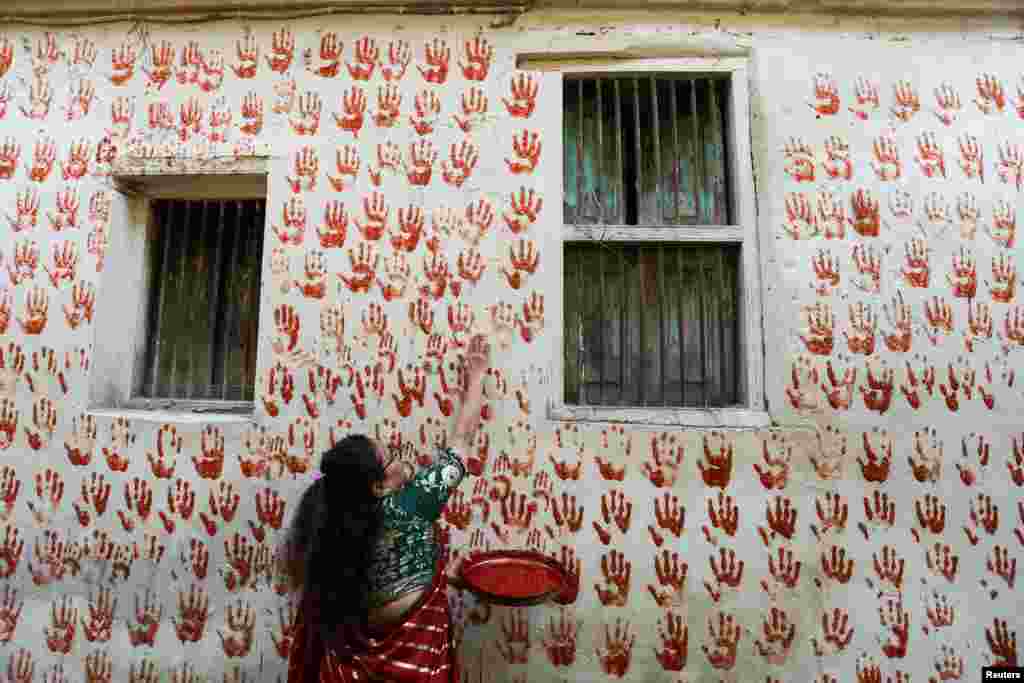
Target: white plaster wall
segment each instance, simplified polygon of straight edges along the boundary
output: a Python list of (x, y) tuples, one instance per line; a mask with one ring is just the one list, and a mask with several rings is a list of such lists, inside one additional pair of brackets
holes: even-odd
[[(242, 25), (99, 27), (54, 34), (57, 60), (47, 63), (45, 32), (8, 25), (2, 32), (15, 55), (0, 90), (9, 94), (0, 134), (21, 147), (17, 171), (0, 185), (0, 204), (16, 219), (18, 193), (33, 187), (40, 199), (38, 225), (22, 232), (8, 222), (0, 240), (11, 318), (4, 332), (3, 414), (19, 419), (3, 455), (6, 524), (25, 543), (2, 546), (13, 606), (24, 605), (3, 646), (4, 666), (28, 652), (38, 678), (59, 666), (68, 680), (125, 680), (148, 661), (167, 678), (190, 662), (210, 680), (274, 680), (284, 672), (277, 610), (287, 604), (267, 573), (240, 590), (229, 563), (236, 536), (264, 560), (279, 534), (257, 510), (256, 495), (269, 488), (292, 505), (307, 476), (247, 479), (239, 463), (264, 456), (259, 437), (286, 436), (292, 426), (313, 430), (316, 454), (342, 429), (370, 431), (420, 444), (419, 426), (442, 417), (432, 396), (442, 388), (436, 370), (428, 373), (424, 403), (403, 419), (396, 411), (397, 370), (426, 361), (427, 337), (408, 317), (423, 275), (432, 211), (491, 201), (495, 222), (477, 248), (488, 264), (479, 284), (430, 303), (435, 331), (449, 339), (448, 306), (469, 305), (480, 329), (493, 329), (489, 306), (505, 303), (519, 311), (535, 292), (546, 295), (545, 330), (530, 343), (503, 329), (495, 366), (507, 380), (507, 393), (492, 384), (485, 488), (495, 484), (501, 455), (533, 467), (511, 480), (513, 491), (539, 501), (532, 525), (547, 552), (573, 551), (581, 563), (580, 596), (572, 609), (485, 610), (453, 594), (456, 613), (465, 627), (462, 656), (471, 680), (597, 680), (610, 676), (604, 631), (622, 619), (631, 643), (624, 680), (870, 680), (872, 661), (893, 682), (901, 672), (922, 679), (959, 656), (965, 678), (1001, 654), (986, 638), (997, 619), (1020, 631), (1020, 597), (1013, 580), (998, 576), (998, 559), (1021, 554), (1019, 439), (1021, 344), (999, 338), (1018, 303), (992, 299), (992, 258), (1019, 259), (1020, 247), (1000, 247), (986, 232), (999, 201), (1020, 210), (1018, 187), (1000, 180), (999, 146), (1017, 144), (1020, 44), (1000, 37), (1014, 28), (989, 23), (922, 21), (899, 24), (804, 19), (536, 14), (500, 31), (465, 21), (390, 18), (273, 22), (250, 27), (261, 54), (255, 79), (233, 74)], [(766, 387), (775, 428), (759, 433), (637, 430), (605, 435), (602, 425), (558, 426), (545, 420), (543, 406), (559, 389), (548, 381), (558, 348), (552, 341), (557, 318), (560, 143), (558, 76), (538, 73), (538, 107), (528, 120), (510, 118), (504, 106), (518, 53), (621, 51), (653, 56), (708, 50), (750, 53), (754, 163), (766, 306)], [(117, 440), (117, 417), (108, 410), (94, 414), (96, 433), (79, 443), (90, 462), (74, 465), (75, 429), (88, 421), (89, 359), (99, 326), (117, 326), (118, 299), (98, 299), (94, 323), (71, 328), (64, 315), (73, 284), (49, 281), (53, 246), (69, 242), (80, 254), (74, 279), (107, 290), (113, 266), (97, 273), (88, 203), (96, 192), (111, 192), (112, 215), (106, 263), (113, 264), (127, 200), (113, 192), (94, 156), (119, 97), (135, 104), (131, 127), (119, 144), (122, 155), (161, 154), (174, 135), (149, 130), (148, 104), (166, 101), (175, 116), (190, 97), (206, 108), (222, 106), (234, 115), (226, 144), (172, 144), (175, 160), (136, 162), (198, 169), (238, 153), (271, 155), (259, 361), (260, 378), (280, 359), (275, 353), (274, 309), (291, 304), (303, 321), (298, 345), (324, 367), (346, 374), (345, 361), (323, 345), (318, 321), (323, 308), (340, 304), (356, 371), (377, 362), (377, 340), (361, 327), (371, 304), (383, 304), (395, 342), (396, 364), (361, 420), (344, 386), (333, 401), (313, 395), (320, 417), (311, 418), (301, 397), (304, 371), (295, 366), (296, 396), (272, 419), (260, 388), (252, 420), (130, 414), (130, 441)], [(408, 260), (412, 275), (406, 296), (391, 301), (341, 288), (336, 273), (350, 271), (348, 249), (366, 242), (352, 223), (344, 249), (325, 249), (329, 285), (323, 301), (282, 289), (271, 267), (273, 248), (282, 247), (297, 279), (328, 201), (343, 200), (352, 218), (362, 219), (362, 197), (382, 191), (394, 221), (399, 207), (420, 206), (426, 215), (425, 236)], [(319, 46), (319, 31), (337, 31), (347, 62), (359, 37), (374, 37), (386, 62), (388, 41), (408, 39), (414, 57), (399, 87), (402, 117), (392, 130), (374, 124), (380, 68), (365, 85), (369, 111), (358, 141), (334, 124), (342, 95), (353, 83), (344, 64), (334, 79), (307, 72), (302, 54)], [(188, 41), (225, 56), (224, 81), (214, 93), (170, 80), (161, 90), (149, 87), (143, 58), (123, 85), (111, 82), (111, 54), (125, 43), (138, 51), (167, 40), (180, 56)], [(787, 193), (805, 192), (812, 207), (828, 191), (850, 211), (858, 188), (879, 200), (881, 234), (866, 238), (847, 225), (843, 239), (790, 240), (783, 231)], [(436, 91), (443, 111), (430, 140), (438, 154), (430, 185), (421, 190), (394, 175), (375, 188), (366, 169), (376, 163), (377, 145), (392, 141), (408, 159), (414, 98), (426, 86)], [(469, 135), (481, 158), (470, 180), (458, 190), (442, 181), (442, 161), (465, 134), (452, 121), (463, 93), (475, 85), (489, 98), (490, 116)], [(281, 247), (272, 227), (280, 224), (295, 152), (308, 144), (320, 155), (317, 189), (299, 193), (309, 213), (304, 244)], [(66, 599), (84, 620), (102, 584), (118, 597), (109, 640), (78, 627), (67, 655), (33, 635), (54, 627), (52, 610)], [(316, 135), (296, 135), (293, 113), (274, 112), (275, 91), (292, 77), (297, 98), (315, 92), (323, 105)], [(468, 553), (474, 535), (492, 548), (502, 545), (500, 505), (473, 505), (469, 526), (451, 531), (453, 549)], [(111, 562), (98, 559), (97, 531), (126, 550), (154, 539), (165, 550), (158, 563), (134, 558), (128, 578), (111, 580)], [(834, 349), (828, 357), (806, 352), (801, 309), (821, 301), (835, 314)], [(544, 210), (525, 235), (513, 236), (502, 220), (509, 192), (523, 186), (543, 193)], [(685, 587), (669, 612), (657, 606), (648, 589), (661, 590), (655, 559), (676, 551), (689, 568)], [(208, 595), (210, 615), (198, 643), (181, 643), (179, 601), (194, 584)], [(672, 488), (656, 489), (645, 474), (653, 446), (674, 438), (685, 454)], [(512, 239), (533, 240), (541, 265), (518, 291), (500, 274)], [(657, 656), (669, 615), (682, 617), (689, 635), (685, 673), (666, 671)], [(862, 303), (878, 315), (878, 335), (872, 355), (849, 351), (849, 306)], [(469, 83), (458, 66), (464, 44), (481, 30), (495, 51), (486, 81)], [(510, 177), (511, 136), (523, 128), (539, 133), (544, 148), (534, 173)], [(48, 531), (71, 545), (69, 570), (59, 581), (35, 585)], [(892, 332), (883, 307), (901, 294), (913, 317), (911, 349), (893, 352), (882, 337)], [(872, 170), (872, 140), (890, 129), (903, 163), (899, 181), (880, 181)], [(901, 271), (906, 243), (917, 236), (930, 247), (929, 287), (909, 288)], [(363, 161), (355, 187), (335, 194), (328, 181), (337, 147), (356, 145)], [(543, 642), (560, 618), (579, 623), (573, 664), (557, 667)], [(800, 183), (787, 174), (784, 147), (791, 137), (801, 137), (815, 151), (815, 181)], [(667, 492), (685, 508), (685, 530), (655, 547), (656, 506)], [(172, 478), (158, 478), (149, 461), (165, 423), (183, 437)], [(616, 552), (629, 562), (630, 581), (619, 606), (603, 606), (598, 592), (609, 589), (602, 567)], [(713, 668), (712, 659), (720, 613), (734, 618), (741, 631), (732, 668)], [(978, 287), (974, 302), (955, 298), (948, 277), (962, 246), (976, 263)], [(946, 178), (927, 178), (915, 160), (917, 137), (931, 130), (945, 152)], [(207, 425), (224, 437), (224, 467), (219, 477), (203, 478), (195, 465)], [(169, 532), (160, 517), (179, 479), (196, 492), (195, 512)], [(541, 495), (545, 477), (559, 506), (565, 493), (584, 509), (577, 532), (556, 533), (556, 517)], [(809, 106), (815, 72), (834, 78), (841, 102), (837, 115), (818, 118)], [(424, 83), (425, 45), (438, 37), (453, 50), (446, 84)], [(732, 450), (732, 476), (724, 487), (709, 486), (700, 475), (706, 437), (710, 451)], [(850, 180), (831, 180), (822, 164), (825, 140), (835, 134), (850, 146)], [(985, 116), (975, 104), (977, 78), (989, 72), (1006, 88), (1004, 110)], [(154, 646), (130, 642), (148, 588), (161, 611)], [(48, 322), (40, 335), (24, 331), (25, 296), (34, 285), (49, 296)], [(48, 220), (65, 185), (78, 191), (79, 227), (55, 231)], [(954, 333), (929, 341), (924, 305), (937, 296), (951, 305)], [(817, 294), (812, 260), (821, 248), (833, 255), (842, 276), (834, 293)], [(91, 173), (78, 181), (61, 179), (61, 164), (81, 138), (92, 143)], [(284, 76), (267, 68), (274, 33), (284, 27), (295, 36), (294, 60)], [(827, 402), (827, 361), (839, 372), (857, 369), (848, 409)], [(973, 134), (984, 153), (985, 183), (964, 176), (957, 139)], [(859, 288), (853, 252), (861, 244), (879, 254), (878, 292)], [(860, 121), (849, 110), (858, 76), (878, 82), (879, 108)], [(29, 179), (34, 144), (45, 135), (55, 139), (56, 165), (44, 182)], [(527, 621), (530, 641), (524, 662), (507, 660), (504, 627), (519, 615)], [(906, 123), (892, 116), (893, 85), (901, 79), (915, 87), (922, 108)], [(759, 533), (781, 497), (797, 512), (792, 539)], [(958, 92), (963, 109), (949, 127), (936, 118), (934, 90), (945, 80)], [(62, 106), (80, 76), (96, 88), (88, 114), (69, 121)], [(994, 334), (966, 348), (968, 305), (989, 306)], [(796, 627), (789, 645), (776, 656), (760, 654), (774, 613)], [(955, 202), (962, 192), (972, 192), (982, 215), (974, 239), (963, 238)], [(625, 534), (602, 516), (602, 501), (621, 491), (634, 507)], [(908, 617), (906, 652), (889, 648), (895, 633), (879, 616), (892, 599)], [(14, 283), (9, 272), (25, 239), (39, 245), (36, 275)], [(34, 65), (54, 94), (46, 117), (28, 118)], [(876, 378), (892, 369), (891, 404), (882, 414), (866, 406), (877, 398), (865, 379), (870, 362)], [(242, 101), (250, 91), (263, 102), (263, 129), (257, 136), (240, 132)], [(744, 571), (737, 588), (722, 587), (711, 573), (724, 552), (734, 552)], [(137, 476), (153, 490), (152, 512), (142, 521), (124, 501)], [(94, 474), (112, 487), (107, 508), (81, 524)], [(824, 645), (823, 616), (848, 621), (853, 635), (839, 652)], [(57, 422), (36, 450), (28, 441), (44, 398), (53, 402)], [(931, 225), (921, 210), (932, 192), (952, 207), (950, 226)], [(941, 452), (938, 480), (918, 482), (908, 461)], [(801, 572), (793, 588), (779, 588), (771, 574), (790, 551)], [(870, 481), (866, 448), (893, 456), (886, 481)], [(710, 515), (723, 504), (739, 514), (734, 536), (713, 530)], [(846, 584), (826, 576), (833, 546), (854, 564)], [(888, 547), (904, 571), (898, 592), (879, 578)], [(947, 510), (942, 531), (925, 530), (922, 521), (931, 495)], [(758, 474), (768, 455), (788, 476), (779, 488), (767, 489)], [(845, 527), (823, 531), (831, 493), (841, 496)], [(209, 549), (209, 567), (202, 580), (189, 567), (193, 540)], [(999, 525), (989, 534), (971, 516), (989, 502), (999, 510)], [(44, 501), (47, 470), (60, 474), (64, 493), (54, 506)], [(469, 244), (454, 234), (441, 249), (452, 270)], [(96, 47), (94, 65), (67, 65), (79, 40)], [(240, 606), (254, 615), (252, 629), (227, 627), (228, 609)], [(208, 502), (223, 493), (240, 500), (235, 515), (217, 515)], [(221, 636), (253, 642), (243, 657), (225, 657)], [(916, 373), (935, 367), (934, 389), (911, 386), (906, 364)], [(942, 398), (951, 367), (960, 384), (956, 411)], [(899, 191), (911, 197), (914, 213), (904, 221), (891, 208)], [(946, 546), (959, 563), (950, 579), (935, 570)], [(53, 348), (63, 380), (32, 360)], [(621, 482), (602, 477), (597, 459), (625, 469)], [(579, 479), (562, 479), (552, 461), (581, 466)], [(875, 501), (894, 506), (890, 523), (877, 523)], [(113, 470), (107, 456), (115, 451), (128, 459), (125, 471)], [(528, 546), (530, 534), (509, 532), (508, 546)], [(386, 238), (375, 244), (383, 263), (394, 253)], [(934, 625), (945, 600), (954, 623)], [(460, 502), (472, 503), (478, 481), (474, 476)], [(601, 543), (595, 524), (611, 531), (610, 544)], [(979, 439), (989, 447), (986, 466), (978, 458)], [(969, 487), (959, 474), (967, 468), (977, 477)], [(25, 367), (10, 363), (20, 347)], [(974, 373), (968, 398), (963, 373)], [(796, 366), (804, 396), (792, 384)], [(136, 522), (127, 532), (119, 513)]]

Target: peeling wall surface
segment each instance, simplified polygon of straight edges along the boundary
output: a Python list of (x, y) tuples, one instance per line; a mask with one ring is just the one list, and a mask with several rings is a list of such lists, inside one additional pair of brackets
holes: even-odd
[[(534, 548), (567, 562), (579, 579), (574, 605), (491, 610), (451, 590), (467, 681), (818, 681), (822, 683), (976, 680), (982, 665), (1016, 661), (1024, 610), (1014, 572), (1024, 550), (1023, 311), (1016, 289), (1021, 240), (1014, 238), (1024, 182), (1024, 54), (1010, 27), (932, 20), (895, 25), (832, 19), (527, 14), (510, 26), (491, 28), (481, 19), (344, 18), (183, 26), (114, 24), (62, 31), (0, 25), (0, 406), (0, 669), (13, 681), (283, 681), (292, 607), (269, 561), (321, 451), (342, 432), (367, 432), (426, 454), (449, 423), (452, 363), (471, 330), (488, 331), (498, 346), (486, 390), (490, 410), (469, 456), (478, 471), (450, 503), (443, 521), (454, 560), (484, 548)], [(749, 54), (752, 149), (756, 195), (765, 313), (765, 385), (773, 428), (716, 432), (547, 420), (560, 344), (561, 75), (516, 71), (516, 55), (575, 52), (698, 53), (709, 45)], [(104, 280), (117, 261), (131, 199), (114, 188), (111, 168), (202, 170), (254, 155), (270, 157), (255, 410), (244, 418), (91, 408), (96, 334), (120, 325), (119, 286)], [(540, 256), (536, 271), (511, 278), (509, 248), (524, 239)], [(337, 201), (350, 216), (344, 241), (320, 243)], [(536, 217), (515, 213), (520, 187), (545, 200)], [(366, 288), (350, 285), (362, 266), (373, 269)], [(522, 76), (537, 85), (536, 99), (514, 85)], [(319, 367), (341, 383), (308, 383)], [(320, 251), (325, 274), (305, 266)]]

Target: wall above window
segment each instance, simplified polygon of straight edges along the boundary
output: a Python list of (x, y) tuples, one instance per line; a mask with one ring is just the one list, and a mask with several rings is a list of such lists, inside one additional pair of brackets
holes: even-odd
[(838, 0), (657, 0), (641, 3), (634, 0), (291, 0), (284, 9), (280, 0), (248, 0), (243, 8), (227, 0), (192, 0), (186, 3), (169, 0), (135, 0), (129, 3), (122, 0), (17, 0), (4, 9), (6, 20), (30, 20), (41, 25), (82, 21), (90, 23), (107, 18), (113, 22), (134, 18), (159, 18), (172, 21), (176, 18), (193, 21), (197, 18), (271, 18), (289, 16), (343, 14), (460, 15), (519, 15), (534, 10), (562, 10), (624, 12), (632, 11), (741, 12), (745, 14), (810, 14), (935, 17), (967, 16), (1024, 16), (1019, 0)]
[(106, 17), (133, 18), (190, 19), (198, 18), (213, 19), (220, 15), (226, 18), (269, 18), (291, 16), (341, 14), (459, 15), (474, 14), (518, 14), (529, 10), (536, 3), (525, 0), (293, 0), (284, 8), (280, 0), (247, 0), (241, 8), (238, 3), (227, 0), (192, 0), (185, 2), (170, 0), (136, 0), (129, 2), (114, 0), (19, 0), (4, 10), (4, 18), (37, 19), (41, 22)]

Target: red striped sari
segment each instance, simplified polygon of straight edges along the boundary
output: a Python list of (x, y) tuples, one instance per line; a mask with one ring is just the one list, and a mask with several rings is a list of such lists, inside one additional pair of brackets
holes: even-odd
[[(345, 641), (355, 654), (342, 658), (324, 646), (319, 636), (312, 634), (307, 638), (305, 610), (300, 607), (289, 663), (288, 683), (366, 683), (378, 681), (389, 683), (458, 683), (458, 674), (450, 612), (446, 589), (448, 580), (440, 568), (425, 598), (405, 618), (403, 622), (393, 627), (386, 633), (372, 635), (364, 631), (352, 633)], [(319, 669), (319, 677), (307, 675), (307, 665)]]

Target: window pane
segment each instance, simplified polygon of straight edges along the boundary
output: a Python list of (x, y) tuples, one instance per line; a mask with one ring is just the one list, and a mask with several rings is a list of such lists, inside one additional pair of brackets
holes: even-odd
[(565, 402), (571, 405), (705, 407), (724, 407), (738, 404), (737, 313), (739, 246), (646, 245), (569, 243), (565, 245), (564, 274), (566, 311)]
[(255, 314), (259, 292), (264, 207), (262, 200), (231, 200), (201, 201), (159, 200), (152, 202), (152, 234), (153, 240), (148, 336), (149, 342), (142, 372), (135, 389), (135, 396), (150, 398), (248, 401), (254, 397), (255, 335)]
[(564, 189), (564, 221), (569, 224), (670, 225), (729, 224), (724, 125), (728, 94), (728, 79), (717, 77), (615, 73), (597, 77), (567, 76), (563, 91)]

